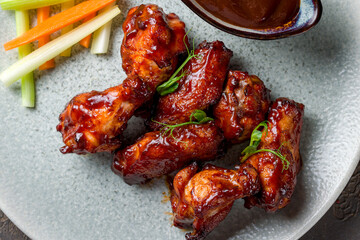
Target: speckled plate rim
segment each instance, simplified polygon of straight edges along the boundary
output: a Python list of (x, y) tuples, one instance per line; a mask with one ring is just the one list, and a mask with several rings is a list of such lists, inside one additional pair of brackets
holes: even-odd
[(20, 218), (17, 218), (15, 213), (14, 215), (12, 210), (11, 212), (9, 209), (7, 209), (5, 202), (4, 204), (1, 198), (0, 199), (0, 208), (3, 213), (11, 220), (13, 224), (15, 224), (17, 228), (18, 228), (26, 235), (31, 239), (36, 239), (25, 227), (20, 224)]
[(298, 229), (298, 231), (294, 232), (292, 236), (289, 236), (288, 240), (298, 239), (300, 238), (312, 228), (325, 214), (331, 207), (335, 202), (345, 188), (360, 161), (360, 144), (357, 149), (357, 152), (351, 162), (350, 166), (349, 166), (345, 176), (335, 189), (333, 193), (326, 202), (323, 203), (322, 207), (318, 209), (316, 213), (312, 215), (312, 217), (303, 227)]
[(20, 219), (15, 216), (17, 214), (11, 214), (14, 212), (7, 209), (5, 202), (4, 204), (1, 198), (0, 199), (0, 208), (3, 213), (11, 220), (13, 224), (15, 224), (17, 228), (18, 228), (26, 235), (31, 239), (35, 239), (30, 232), (28, 232), (26, 228), (20, 224)]

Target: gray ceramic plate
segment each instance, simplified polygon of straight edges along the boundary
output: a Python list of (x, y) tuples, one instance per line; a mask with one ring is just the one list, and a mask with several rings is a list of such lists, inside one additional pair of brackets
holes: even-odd
[[(121, 22), (129, 8), (143, 2), (133, 0), (119, 3), (124, 14), (115, 21), (110, 54), (103, 56), (93, 56), (86, 50), (76, 46), (73, 50), (73, 57), (66, 59), (58, 59), (56, 69), (37, 74), (37, 109), (31, 110), (21, 107), (19, 84), (14, 85), (10, 89), (0, 88), (0, 207), (26, 234), (36, 239), (184, 239), (184, 232), (171, 225), (170, 216), (166, 213), (171, 211), (169, 202), (162, 203), (163, 194), (167, 189), (162, 178), (144, 186), (129, 187), (110, 170), (111, 156), (106, 154), (84, 156), (70, 155), (61, 155), (58, 149), (62, 145), (60, 134), (56, 132), (57, 118), (67, 102), (76, 94), (94, 89), (101, 90), (120, 83), (126, 76), (122, 71), (119, 50), (122, 38)], [(335, 200), (347, 182), (359, 160), (360, 151), (360, 13), (360, 1), (346, 0), (342, 1), (328, 0), (323, 1), (324, 11), (322, 20), (315, 28), (302, 35), (286, 39), (265, 42), (239, 38), (225, 33), (209, 25), (194, 14), (179, 1), (151, 1), (164, 7), (166, 12), (176, 12), (186, 23), (198, 40), (222, 40), (235, 53), (232, 61), (233, 69), (245, 70), (260, 77), (272, 91), (272, 97), (285, 96), (306, 104), (306, 111), (301, 150), (304, 164), (292, 202), (288, 207), (274, 214), (267, 214), (259, 209), (246, 210), (239, 200), (228, 217), (207, 239), (296, 239), (306, 232), (322, 216)], [(1, 11), (0, 43), (4, 43), (15, 36), (14, 13)], [(16, 60), (16, 51), (5, 52), (0, 48), (0, 70)], [(131, 137), (144, 126), (138, 118), (130, 123), (127, 135)], [(231, 150), (222, 165), (230, 165), (238, 159), (240, 147)]]

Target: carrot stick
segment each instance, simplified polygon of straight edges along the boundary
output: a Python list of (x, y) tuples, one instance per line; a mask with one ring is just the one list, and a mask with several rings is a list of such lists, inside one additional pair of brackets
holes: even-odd
[[(89, 35), (80, 41), (80, 45), (81, 45), (86, 48), (89, 48), (91, 40), (92, 34)], [(89, 21), (96, 16), (96, 13), (94, 13), (92, 14), (87, 17), (83, 19), (83, 23), (87, 22), (88, 21)]]
[[(74, 0), (70, 0), (70, 1), (62, 3), (61, 6), (61, 11), (63, 12), (73, 7), (75, 3)], [(73, 24), (69, 24), (61, 30), (61, 35), (63, 35), (73, 30)], [(70, 47), (60, 54), (60, 56), (65, 57), (70, 57), (71, 55), (71, 47)]]
[(90, 0), (81, 3), (46, 20), (42, 23), (33, 28), (22, 35), (4, 44), (5, 50), (9, 50), (20, 46), (34, 41), (42, 37), (50, 34), (57, 31), (70, 24), (72, 24), (80, 20), (101, 9), (107, 5), (115, 1), (116, 0)]
[[(50, 12), (50, 6), (46, 6), (48, 7), (44, 7), (37, 9), (37, 23), (39, 24), (43, 22), (47, 19), (49, 18)], [(39, 70), (43, 70), (50, 69), (55, 67), (55, 63), (54, 59), (51, 59), (39, 67)], [(46, 35), (38, 39), (38, 45), (39, 49), (41, 47), (50, 41), (50, 35)]]
[(98, 15), (92, 20), (79, 26), (72, 31), (53, 40), (48, 43), (42, 47), (36, 50), (20, 60), (15, 63), (0, 73), (0, 79), (4, 84), (5, 86), (9, 86), (23, 76), (37, 68), (44, 63), (49, 60), (55, 57), (68, 48), (79, 42), (79, 41), (105, 24), (111, 20), (120, 13), (119, 8), (115, 6), (110, 10)]

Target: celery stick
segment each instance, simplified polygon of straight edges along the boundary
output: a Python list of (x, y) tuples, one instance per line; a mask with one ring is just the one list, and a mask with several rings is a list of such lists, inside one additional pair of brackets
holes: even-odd
[(99, 15), (93, 19), (81, 25), (70, 32), (55, 39), (18, 61), (4, 71), (0, 75), (0, 79), (4, 84), (5, 86), (9, 86), (13, 83), (17, 81), (20, 77), (25, 75), (37, 68), (44, 63), (49, 60), (55, 57), (68, 48), (72, 46), (111, 20), (120, 13), (120, 9), (116, 6), (109, 10)]
[[(21, 78), (22, 105), (26, 107), (34, 107), (35, 105), (35, 84), (33, 75), (32, 71)], [(16, 28), (17, 34), (18, 36), (29, 30), (29, 15), (27, 10), (23, 10), (21, 11), (15, 11), (16, 24)], [(18, 49), (19, 59), (21, 59), (31, 53), (32, 49), (30, 44), (25, 44), (27, 45), (20, 46)]]
[[(103, 54), (107, 53), (109, 44), (111, 29), (112, 21), (110, 21), (96, 31), (94, 32), (92, 44), (91, 49), (91, 53), (94, 54)], [(99, 11), (101, 13), (111, 8), (115, 5), (115, 2), (105, 8)]]
[[(70, 8), (74, 6), (74, 0), (70, 0), (72, 1), (66, 2), (61, 4), (61, 10), (62, 12), (69, 9)], [(71, 24), (65, 27), (61, 30), (61, 34), (63, 35), (69, 32), (73, 29), (73, 24)], [(65, 57), (70, 57), (71, 55), (71, 48), (69, 48), (60, 54), (60, 56)]]
[(1, 8), (4, 10), (23, 10), (40, 8), (41, 7), (53, 5), (69, 1), (70, 0), (1, 0), (0, 3)]
[(35, 107), (35, 98), (36, 98), (35, 94), (36, 92), (35, 87), (35, 83), (34, 79), (33, 72), (30, 72), (30, 73), (26, 75), (21, 78), (21, 85), (22, 101), (22, 105), (25, 107), (31, 108)]

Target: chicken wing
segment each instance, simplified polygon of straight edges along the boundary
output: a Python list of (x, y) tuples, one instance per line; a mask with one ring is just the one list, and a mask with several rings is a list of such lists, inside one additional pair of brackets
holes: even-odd
[[(204, 110), (217, 103), (220, 97), (229, 66), (230, 59), (232, 56), (232, 51), (226, 48), (222, 42), (218, 41), (209, 43), (204, 41), (195, 51), (197, 57), (190, 60), (184, 68), (184, 71), (187, 73), (183, 78), (178, 81), (179, 85), (178, 89), (172, 93), (160, 98), (157, 108), (155, 118), (156, 121), (169, 124), (176, 124), (188, 121), (191, 114), (195, 109)], [(161, 126), (153, 122), (149, 124), (152, 129), (157, 129)]]
[(165, 15), (160, 7), (154, 5), (143, 5), (131, 9), (124, 23), (124, 32), (125, 36), (122, 47), (123, 65), (125, 70), (129, 76), (121, 85), (108, 89), (103, 92), (94, 91), (81, 94), (73, 98), (60, 116), (60, 123), (56, 129), (62, 133), (65, 146), (61, 148), (61, 153), (76, 153), (81, 154), (115, 150), (120, 147), (119, 136), (126, 126), (127, 121), (142, 104), (150, 100), (154, 94), (156, 86), (168, 78), (175, 70), (179, 55), (185, 52), (187, 41), (184, 23), (174, 14)]
[(185, 24), (173, 13), (166, 15), (161, 8), (156, 5), (151, 4), (147, 5), (142, 5), (133, 8), (129, 11), (128, 15), (123, 24), (124, 37), (121, 49), (121, 53), (123, 61), (123, 68), (129, 76), (137, 76), (147, 83), (150, 89), (154, 91), (157, 85), (168, 79), (176, 69), (178, 61), (178, 56), (186, 52), (186, 44), (189, 45), (185, 30)]
[(256, 195), (246, 198), (245, 206), (249, 208), (255, 206), (257, 206), (271, 212), (275, 211), (284, 207), (289, 203), (296, 184), (296, 178), (301, 166), (301, 162), (299, 150), (301, 129), (303, 121), (304, 105), (285, 98), (279, 98), (272, 104), (268, 118), (268, 134), (263, 134), (259, 148), (261, 149), (280, 150), (281, 154), (289, 161), (289, 165), (288, 169), (284, 168), (284, 164), (279, 157), (269, 152), (260, 152), (250, 157), (246, 162), (252, 165), (258, 172), (261, 182), (261, 191)]
[(115, 173), (122, 176), (127, 184), (136, 184), (143, 183), (150, 179), (158, 177), (172, 172), (184, 166), (193, 160), (202, 161), (206, 161), (214, 159), (218, 154), (219, 145), (222, 143), (223, 138), (221, 133), (214, 123), (210, 123), (198, 125), (190, 125), (174, 129), (172, 135), (168, 134), (164, 135), (164, 133), (159, 131), (147, 133), (136, 142), (135, 144), (117, 152), (114, 159), (112, 167)]
[[(170, 173), (182, 167), (193, 160), (202, 161), (206, 161), (214, 159), (223, 140), (222, 132), (213, 123), (201, 125), (191, 125), (175, 129), (173, 135), (162, 136), (160, 131), (148, 133), (137, 141), (134, 145), (130, 146), (123, 150), (117, 152), (113, 164), (113, 168), (114, 172), (124, 177), (125, 181), (130, 184), (142, 183), (149, 179)], [(177, 91), (164, 97), (160, 98), (155, 120), (164, 123), (173, 124), (186, 122), (193, 111), (197, 109), (207, 109), (211, 104), (215, 104), (221, 95), (222, 89), (232, 52), (226, 48), (222, 42), (217, 42), (209, 43), (203, 42), (195, 52), (198, 56), (190, 61), (186, 66), (186, 71), (190, 74), (179, 81), (179, 87)], [(160, 124), (154, 124), (155, 128), (164, 127)]]
[(205, 166), (203, 170), (196, 174), (198, 168), (195, 162), (181, 171), (174, 177), (171, 201), (174, 216), (174, 225), (180, 228), (187, 228), (191, 227), (194, 229), (192, 233), (185, 234), (187, 239), (197, 240), (204, 239), (220, 222), (224, 220), (227, 215), (230, 211), (235, 200), (241, 198), (255, 194), (260, 190), (260, 184), (258, 175), (255, 169), (250, 164), (243, 164), (236, 170), (230, 170), (210, 165)]
[(63, 139), (65, 146), (60, 149), (61, 153), (73, 153), (82, 154), (99, 152), (104, 151), (113, 151), (121, 145), (121, 141), (118, 137), (124, 129), (129, 118), (133, 115), (134, 111), (152, 96), (146, 85), (138, 78), (133, 79), (128, 78), (121, 85), (110, 88), (102, 92), (94, 91), (87, 93), (79, 94), (71, 100), (59, 118), (60, 122), (56, 129), (62, 133)]
[(234, 144), (242, 142), (250, 138), (251, 134), (254, 129), (260, 122), (264, 121), (270, 105), (270, 91), (265, 87), (263, 82), (257, 77), (252, 75), (248, 75), (246, 72), (234, 71), (230, 71), (228, 75), (227, 85), (218, 104), (214, 107), (214, 113), (216, 124), (223, 132), (226, 140)]
[(263, 135), (260, 145), (260, 149), (278, 150), (290, 162), (287, 169), (279, 157), (269, 152), (256, 153), (234, 170), (229, 170), (209, 165), (199, 172), (196, 162), (182, 170), (175, 176), (172, 187), (171, 203), (174, 214), (174, 225), (181, 228), (193, 227), (194, 231), (186, 235), (186, 239), (202, 239), (220, 223), (227, 216), (235, 200), (245, 197), (246, 207), (258, 206), (270, 211), (275, 211), (286, 206), (290, 201), (296, 182), (296, 177), (300, 168), (300, 161), (299, 146), (304, 106), (286, 98), (279, 98), (273, 104), (269, 114), (268, 133)]

